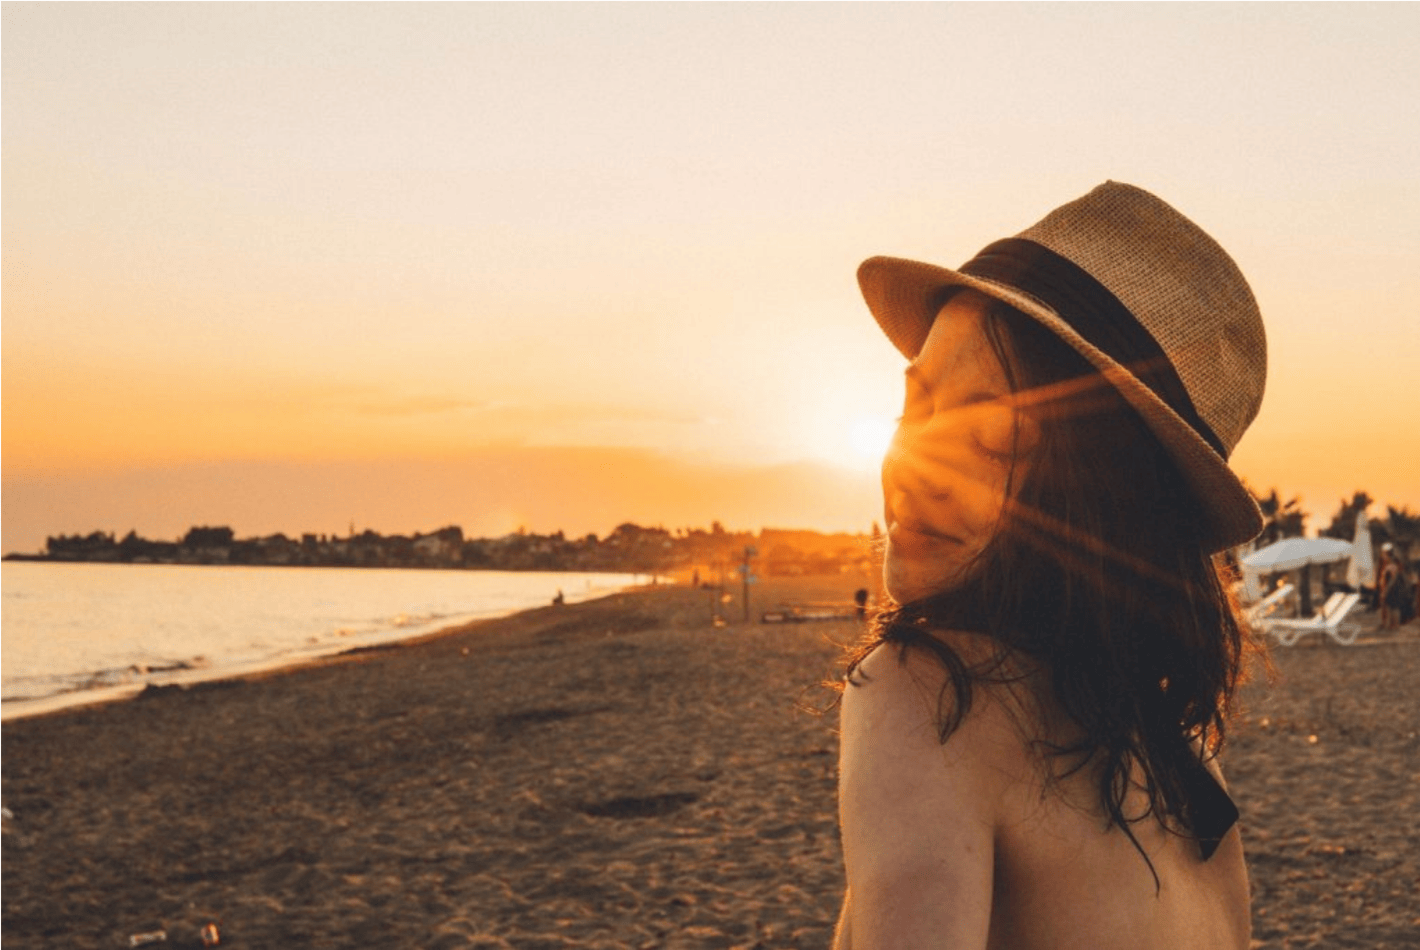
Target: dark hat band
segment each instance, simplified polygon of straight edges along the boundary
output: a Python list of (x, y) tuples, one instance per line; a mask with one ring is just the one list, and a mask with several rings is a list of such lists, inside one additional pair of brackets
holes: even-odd
[(1017, 289), (1051, 308), (1071, 328), (1146, 385), (1225, 460), (1228, 454), (1218, 436), (1200, 417), (1177, 372), (1158, 343), (1118, 298), (1086, 271), (1042, 245), (1024, 238), (1010, 238), (992, 243), (959, 269), (961, 273)]

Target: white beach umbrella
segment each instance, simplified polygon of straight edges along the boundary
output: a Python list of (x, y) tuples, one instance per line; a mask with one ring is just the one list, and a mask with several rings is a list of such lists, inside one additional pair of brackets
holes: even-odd
[(1373, 551), (1366, 512), (1362, 509), (1357, 516), (1352, 555), (1346, 572), (1346, 583), (1354, 588), (1373, 585), (1375, 581), (1375, 568)]
[(1352, 543), (1337, 539), (1320, 537), (1316, 538), (1286, 538), (1244, 556), (1240, 562), (1245, 571), (1251, 571), (1260, 574), (1279, 573), (1299, 569), (1312, 564), (1334, 563), (1351, 557), (1353, 548)]

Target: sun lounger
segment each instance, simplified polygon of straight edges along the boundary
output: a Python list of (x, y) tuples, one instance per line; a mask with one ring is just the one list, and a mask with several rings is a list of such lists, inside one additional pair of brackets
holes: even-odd
[(858, 609), (856, 605), (850, 604), (782, 604), (780, 609), (763, 612), (761, 616), (761, 623), (797, 623), (851, 619), (857, 616)]
[(1334, 593), (1315, 617), (1305, 620), (1263, 620), (1262, 625), (1264, 631), (1277, 637), (1279, 644), (1285, 646), (1295, 645), (1303, 635), (1313, 632), (1324, 634), (1343, 646), (1353, 644), (1359, 632), (1359, 626), (1354, 623), (1346, 624), (1345, 619), (1361, 598), (1359, 593)]
[(1294, 593), (1294, 586), (1285, 582), (1265, 597), (1245, 609), (1244, 613), (1248, 622), (1254, 626), (1259, 624), (1272, 613)]

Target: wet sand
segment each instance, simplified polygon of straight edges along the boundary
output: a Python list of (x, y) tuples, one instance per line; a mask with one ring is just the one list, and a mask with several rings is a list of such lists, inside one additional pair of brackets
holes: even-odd
[[(4, 872), (3, 936), (7, 947), (127, 947), (129, 935), (164, 930), (169, 947), (200, 946), (199, 929), (215, 921), (224, 947), (825, 948), (843, 887), (835, 814), (836, 715), (814, 716), (796, 706), (828, 700), (814, 685), (833, 671), (839, 644), (857, 636), (855, 621), (713, 627), (708, 592), (664, 587), (480, 624), (431, 638), (263, 677), (151, 692), (133, 701), (8, 722), (3, 728)], [(1398, 635), (1368, 636), (1355, 649), (1314, 642), (1275, 652), (1280, 682), (1252, 687), (1225, 766), (1241, 808), (1255, 894), (1256, 947), (1420, 947), (1420, 709), (1413, 690), (1420, 670), (1420, 623)], [(788, 602), (847, 601), (860, 578), (771, 580), (755, 589), (755, 612)]]

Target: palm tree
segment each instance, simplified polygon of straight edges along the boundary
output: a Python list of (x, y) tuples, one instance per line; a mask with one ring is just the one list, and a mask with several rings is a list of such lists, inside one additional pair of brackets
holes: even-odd
[(1367, 509), (1375, 500), (1365, 491), (1357, 490), (1349, 501), (1343, 499), (1336, 513), (1332, 516), (1330, 525), (1320, 533), (1324, 536), (1346, 540), (1350, 540), (1355, 537), (1356, 521), (1359, 513)]
[(1297, 497), (1283, 502), (1276, 488), (1272, 488), (1265, 496), (1252, 492), (1264, 517), (1264, 528), (1258, 539), (1258, 545), (1263, 546), (1288, 537), (1300, 537), (1304, 535), (1304, 527), (1308, 514), (1300, 508), (1301, 500)]
[(1385, 538), (1393, 543), (1400, 553), (1402, 564), (1409, 565), (1412, 548), (1420, 543), (1420, 514), (1410, 510), (1409, 506), (1396, 507), (1387, 505), (1387, 517), (1380, 527)]

